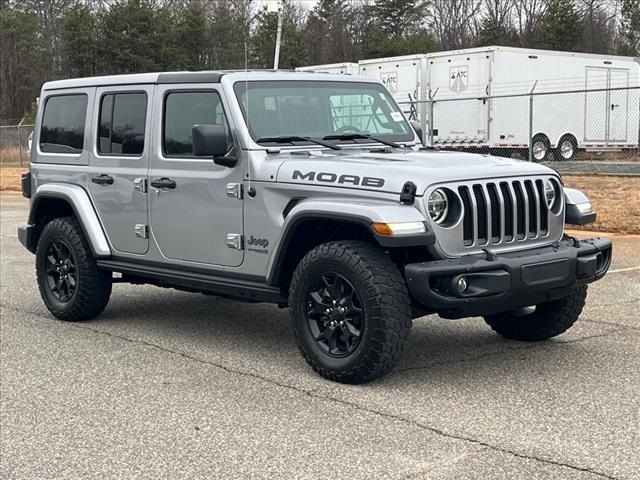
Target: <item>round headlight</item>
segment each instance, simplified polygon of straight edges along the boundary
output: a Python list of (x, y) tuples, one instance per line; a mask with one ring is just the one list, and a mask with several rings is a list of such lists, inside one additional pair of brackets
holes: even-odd
[(555, 185), (553, 181), (549, 179), (547, 179), (544, 184), (545, 201), (549, 209), (555, 204), (557, 194)]
[(446, 192), (441, 189), (435, 189), (429, 197), (427, 206), (428, 212), (431, 218), (435, 223), (439, 224), (443, 222), (447, 216), (448, 208), (448, 200)]

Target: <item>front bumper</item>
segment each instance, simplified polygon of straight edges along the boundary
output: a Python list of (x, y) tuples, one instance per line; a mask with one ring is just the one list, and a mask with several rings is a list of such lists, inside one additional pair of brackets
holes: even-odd
[[(583, 240), (566, 237), (561, 241), (544, 247), (498, 254), (490, 253), (475, 255), (469, 255), (455, 259), (409, 264), (405, 266), (405, 275), (408, 287), (414, 301), (445, 318), (458, 318), (485, 315), (508, 311), (557, 299), (567, 295), (571, 289), (578, 285), (594, 282), (605, 275), (611, 263), (612, 245), (610, 240), (599, 237)], [(465, 283), (467, 288), (461, 292), (458, 285)]]

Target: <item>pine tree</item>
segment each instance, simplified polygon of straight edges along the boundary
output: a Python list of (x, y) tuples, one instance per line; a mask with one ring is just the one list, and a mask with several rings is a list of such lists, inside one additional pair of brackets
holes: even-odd
[(623, 55), (636, 56), (640, 56), (640, 0), (623, 0), (622, 9), (621, 13), (622, 17), (620, 30), (621, 34), (620, 44), (618, 48), (618, 53)]
[(81, 77), (94, 75), (96, 72), (96, 22), (93, 14), (89, 7), (83, 4), (76, 4), (64, 13), (62, 17), (62, 34), (63, 64), (65, 68), (65, 75), (71, 77)]
[(376, 0), (371, 9), (377, 27), (383, 32), (389, 35), (394, 39), (400, 39), (407, 33), (420, 30), (426, 14), (427, 2), (420, 0)]
[(574, 51), (579, 43), (580, 39), (580, 15), (575, 6), (572, 0), (550, 0), (548, 7), (543, 17), (540, 25), (536, 33), (536, 47), (554, 50), (570, 51)]

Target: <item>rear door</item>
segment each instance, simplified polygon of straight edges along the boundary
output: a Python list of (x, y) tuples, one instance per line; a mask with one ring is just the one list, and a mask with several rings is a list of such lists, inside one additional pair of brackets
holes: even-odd
[[(610, 88), (608, 105), (609, 111), (609, 135), (608, 140), (611, 142), (625, 142), (627, 138), (628, 107), (629, 83), (629, 71), (625, 69), (610, 69), (609, 74), (610, 75), (609, 84)], [(624, 90), (614, 90), (622, 88)]]
[(90, 151), (89, 170), (89, 190), (98, 214), (105, 228), (105, 232), (114, 250), (118, 252), (144, 254), (148, 249), (147, 226), (148, 222), (147, 201), (145, 185), (149, 161), (149, 138), (151, 115), (150, 108), (154, 85), (137, 85), (131, 86), (100, 87), (96, 91), (92, 136), (93, 144)]

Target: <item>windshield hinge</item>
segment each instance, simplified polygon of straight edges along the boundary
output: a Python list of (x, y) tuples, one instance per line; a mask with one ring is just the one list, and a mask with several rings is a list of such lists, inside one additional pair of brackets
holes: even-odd
[(236, 198), (238, 199), (242, 199), (243, 195), (242, 185), (239, 183), (228, 183), (226, 186), (226, 192), (228, 197)]
[(415, 196), (417, 188), (415, 184), (411, 181), (407, 181), (403, 186), (400, 196), (400, 203), (405, 204), (413, 205), (415, 201)]

